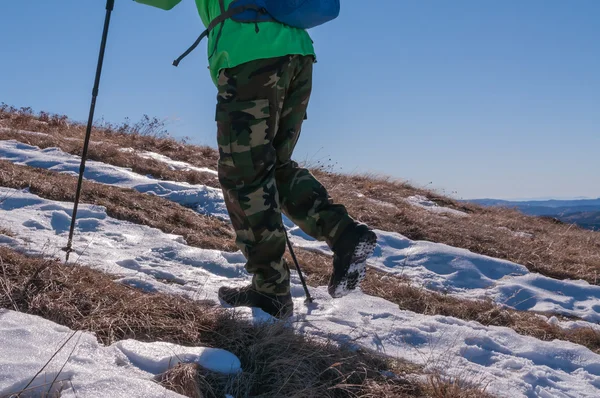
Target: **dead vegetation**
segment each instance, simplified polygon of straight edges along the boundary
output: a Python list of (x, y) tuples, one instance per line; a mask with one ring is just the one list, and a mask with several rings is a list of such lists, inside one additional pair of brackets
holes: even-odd
[[(476, 321), (488, 326), (502, 326), (511, 328), (521, 334), (548, 341), (558, 339), (583, 345), (596, 352), (600, 352), (600, 333), (590, 328), (567, 330), (550, 324), (532, 312), (524, 312), (503, 308), (492, 302), (461, 299), (411, 285), (408, 280), (371, 269), (361, 288), (365, 293), (383, 298), (398, 305), (402, 309), (426, 315), (439, 315), (450, 316), (469, 321)], [(139, 193), (134, 190), (87, 182), (82, 197), (82, 202), (106, 206), (108, 214), (112, 217), (158, 228), (164, 232), (182, 235), (189, 245), (204, 248), (209, 248), (227, 251), (236, 251), (233, 232), (227, 223), (196, 213), (177, 204), (158, 197)], [(62, 201), (72, 201), (76, 178), (69, 175), (14, 164), (0, 160), (0, 186), (15, 188), (28, 188), (31, 192), (44, 198)], [(325, 255), (298, 249), (296, 253), (306, 275), (308, 283), (313, 286), (327, 285), (331, 270), (331, 258)], [(292, 258), (286, 253), (287, 260), (291, 264)]]
[[(582, 279), (597, 285), (600, 271), (600, 233), (581, 229), (572, 225), (558, 224), (548, 219), (526, 216), (512, 209), (489, 208), (463, 203), (425, 189), (420, 189), (401, 182), (375, 176), (345, 175), (314, 170), (315, 174), (322, 181), (336, 201), (344, 203), (354, 217), (379, 229), (397, 232), (411, 239), (438, 242), (526, 265), (529, 270), (558, 279)], [(94, 130), (93, 157), (97, 160), (134, 169), (146, 174), (178, 181), (199, 182), (206, 177), (205, 173), (173, 171), (164, 163), (140, 158), (133, 153), (123, 153), (119, 148), (153, 151), (199, 167), (216, 168), (218, 153), (209, 147), (200, 147), (179, 142), (159, 132), (160, 123), (148, 118), (134, 125), (128, 123), (118, 126), (105, 125)], [(13, 138), (39, 146), (57, 146), (70, 153), (78, 153), (81, 142), (84, 132), (84, 126), (68, 121), (67, 117), (44, 114), (37, 115), (27, 108), (20, 110), (3, 105), (0, 109), (0, 128), (30, 130), (45, 133), (49, 136), (29, 135), (7, 130), (0, 132), (0, 140)], [(415, 195), (422, 195), (443, 206), (466, 212), (468, 217), (443, 216), (408, 204), (405, 199)], [(207, 184), (217, 186), (213, 176)]]
[(353, 350), (338, 346), (331, 341), (316, 340), (296, 332), (280, 323), (253, 326), (236, 315), (210, 303), (194, 301), (170, 295), (147, 293), (113, 282), (108, 275), (83, 267), (66, 266), (56, 261), (29, 257), (0, 246), (0, 278), (3, 288), (0, 292), (0, 307), (37, 315), (73, 329), (93, 332), (102, 343), (109, 344), (119, 340), (131, 338), (143, 341), (163, 341), (186, 345), (202, 345), (226, 349), (237, 355), (242, 363), (243, 374), (228, 378), (208, 373), (197, 367), (186, 365), (175, 368), (157, 378), (165, 385), (189, 396), (222, 397), (226, 392), (237, 397), (252, 396), (275, 397), (430, 397), (446, 398), (475, 397), (486, 396), (481, 390), (456, 387), (457, 383), (438, 382), (420, 383), (408, 377), (388, 377), (382, 375), (382, 371), (393, 371), (398, 375), (415, 373), (419, 371), (415, 366), (383, 358), (364, 350)]
[[(353, 216), (377, 228), (400, 233), (412, 239), (435, 241), (523, 264), (532, 271), (556, 278), (584, 279), (591, 283), (598, 284), (597, 274), (600, 269), (600, 234), (545, 219), (526, 216), (514, 210), (482, 207), (455, 201), (434, 192), (376, 176), (349, 176), (314, 170), (315, 174), (328, 188), (334, 199), (345, 204)], [(363, 286), (365, 293), (378, 296), (398, 304), (400, 308), (428, 315), (446, 315), (490, 325), (510, 327), (519, 333), (545, 340), (561, 339), (583, 345), (600, 353), (600, 336), (592, 329), (563, 330), (531, 313), (504, 309), (490, 302), (463, 300), (410, 285), (408, 281), (371, 270)], [(82, 201), (106, 206), (109, 216), (159, 228), (165, 232), (182, 235), (190, 245), (223, 250), (235, 250), (232, 232), (227, 224), (195, 213), (169, 201), (130, 190), (86, 182)], [(105, 126), (94, 131), (93, 159), (132, 169), (137, 172), (171, 180), (216, 185), (216, 179), (205, 173), (174, 171), (162, 162), (141, 158), (133, 152), (123, 152), (118, 148), (133, 148), (140, 151), (153, 151), (199, 167), (216, 167), (217, 154), (212, 148), (192, 146), (142, 129), (129, 126)], [(12, 130), (0, 130), (0, 139), (13, 139), (43, 147), (56, 146), (70, 153), (79, 154), (84, 127), (63, 117), (48, 115), (35, 115), (29, 110), (16, 110), (0, 107), (0, 127), (37, 131), (48, 135), (31, 135)], [(32, 193), (54, 200), (73, 200), (75, 177), (0, 162), (0, 185), (16, 188), (30, 188)], [(301, 250), (297, 255), (308, 273), (308, 281), (315, 286), (327, 283), (330, 267), (330, 258)], [(432, 377), (426, 388), (416, 393), (437, 397), (480, 397), (482, 392)], [(365, 397), (414, 396), (414, 392), (404, 392), (404, 386), (389, 388), (387, 381), (383, 384), (368, 378), (361, 380), (360, 395)], [(443, 216), (408, 204), (405, 198), (420, 194), (441, 205), (467, 213), (468, 217)], [(191, 369), (180, 369), (165, 378), (181, 385), (190, 376)], [(244, 344), (257, 337), (258, 331), (243, 329), (238, 337)], [(209, 376), (209, 382), (199, 382), (201, 393), (208, 397), (213, 393), (207, 385), (213, 382)], [(222, 329), (227, 322), (234, 322), (236, 329), (238, 320), (218, 317)], [(201, 338), (189, 336), (178, 343), (191, 344)], [(128, 331), (129, 322), (121, 332), (144, 336), (139, 330)], [(241, 392), (251, 381), (238, 381)], [(85, 330), (92, 330), (98, 325), (78, 325)], [(230, 382), (218, 381), (231, 390)], [(214, 180), (202, 180), (208, 176)]]
[[(92, 142), (111, 144), (119, 148), (132, 148), (136, 150), (157, 152), (177, 160), (184, 161), (199, 167), (205, 167), (216, 169), (218, 154), (215, 150), (207, 146), (200, 146), (184, 143), (169, 136), (165, 131), (163, 122), (154, 118), (145, 117), (137, 123), (132, 123), (127, 120), (119, 125), (100, 123), (93, 129)], [(9, 129), (31, 131), (48, 134), (59, 142), (58, 138), (67, 139), (74, 139), (80, 147), (85, 134), (86, 125), (69, 120), (66, 115), (55, 115), (44, 112), (37, 114), (30, 108), (22, 108), (18, 109), (4, 104), (0, 104), (0, 126)], [(10, 131), (1, 131), (2, 137)]]
[[(233, 232), (228, 224), (213, 217), (204, 216), (171, 201), (155, 196), (140, 193), (134, 190), (86, 181), (81, 196), (82, 203), (104, 206), (109, 216), (118, 219), (145, 225), (159, 229), (167, 233), (181, 235), (186, 239), (187, 243), (198, 247), (231, 251), (237, 250), (234, 243)], [(77, 178), (73, 176), (14, 164), (4, 160), (0, 160), (0, 186), (17, 189), (29, 189), (31, 193), (52, 200), (73, 202), (77, 183)]]
[[(135, 150), (131, 151), (124, 151), (114, 142), (91, 141), (88, 151), (88, 160), (99, 161), (121, 167), (129, 168), (133, 171), (142, 175), (150, 175), (159, 179), (187, 182), (191, 184), (200, 184), (215, 187), (219, 187), (217, 177), (210, 173), (188, 170), (172, 170), (167, 164), (154, 159), (138, 156)], [(6, 140), (14, 139), (29, 145), (36, 146), (42, 149), (56, 147), (73, 155), (82, 156), (83, 139), (66, 137), (59, 133), (44, 135), (33, 135), (13, 130), (0, 132), (0, 139)]]
[[(206, 396), (202, 392), (203, 388), (201, 386), (206, 379), (202, 375), (202, 370), (200, 366), (193, 363), (180, 363), (155, 378), (162, 386), (190, 398), (203, 398)], [(211, 392), (213, 383), (209, 382), (207, 386), (203, 389)]]
[[(456, 201), (425, 190), (417, 189), (407, 184), (373, 176), (347, 176), (321, 173), (317, 176), (329, 189), (332, 196), (346, 205), (350, 213), (357, 216), (360, 220), (383, 230), (397, 232), (413, 240), (425, 240), (467, 249), (473, 252), (511, 261), (524, 265), (530, 270), (557, 279), (582, 279), (597, 285), (600, 269), (600, 233), (581, 229), (572, 225), (558, 224), (546, 219), (527, 216), (515, 210), (504, 208), (488, 208)], [(414, 195), (422, 195), (443, 206), (468, 213), (467, 217), (445, 216), (407, 204), (406, 198)], [(363, 197), (351, 193), (362, 193)]]
[(6, 228), (0, 227), (0, 235), (3, 235), (11, 237), (15, 237), (14, 233), (8, 229)]

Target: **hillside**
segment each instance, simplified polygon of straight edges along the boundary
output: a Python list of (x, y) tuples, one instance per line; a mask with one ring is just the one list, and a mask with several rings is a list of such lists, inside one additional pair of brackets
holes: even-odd
[(531, 201), (512, 201), (489, 199), (477, 199), (467, 201), (485, 206), (492, 206), (518, 209), (525, 214), (535, 216), (543, 216), (557, 219), (563, 222), (577, 225), (582, 228), (594, 230), (600, 230), (600, 199), (559, 200)]
[(591, 230), (600, 231), (600, 211), (578, 211), (578, 212), (562, 214), (560, 216), (560, 220), (567, 223), (579, 225), (582, 228), (590, 229)]
[[(323, 243), (313, 241), (288, 220), (286, 224), (317, 303), (306, 307), (297, 276), (292, 278), (296, 314), (290, 326), (272, 324), (261, 311), (233, 311), (221, 307), (215, 295), (219, 285), (247, 283), (242, 257), (233, 244), (233, 236), (215, 175), (217, 154), (210, 148), (183, 144), (162, 134), (160, 124), (148, 119), (135, 125), (103, 126), (94, 130), (75, 242), (75, 262), (66, 266), (52, 259), (63, 260), (67, 232), (84, 127), (64, 117), (4, 106), (0, 113), (0, 306), (6, 309), (0, 328), (22, 339), (17, 349), (7, 339), (0, 349), (0, 358), (12, 358), (9, 379), (0, 377), (0, 396), (34, 386), (59, 389), (52, 379), (60, 380), (63, 394), (81, 396), (102, 384), (100, 379), (81, 376), (98, 368), (107, 374), (113, 396), (130, 396), (136, 388), (144, 388), (148, 396), (165, 396), (165, 388), (192, 396), (213, 396), (450, 397), (540, 397), (555, 396), (594, 397), (600, 395), (600, 294), (597, 277), (600, 266), (600, 234), (501, 208), (490, 208), (458, 202), (439, 194), (378, 176), (335, 174), (321, 168), (314, 170), (336, 200), (345, 203), (353, 216), (377, 228), (379, 243), (362, 290), (339, 300), (331, 300), (324, 287), (330, 271), (331, 253)], [(39, 378), (35, 376), (53, 350), (43, 352), (29, 361), (14, 361), (42, 344), (57, 350), (62, 342), (75, 334), (59, 361), (47, 365)], [(158, 352), (157, 342), (175, 344), (178, 355), (151, 356), (142, 342)], [(56, 330), (57, 334), (29, 339), (26, 326)], [(213, 361), (202, 361), (199, 348), (222, 349)], [(117, 357), (128, 373), (127, 378), (109, 366)], [(236, 363), (240, 363), (224, 372), (215, 365)], [(77, 349), (83, 340), (94, 352)], [(91, 367), (79, 366), (81, 357)]]

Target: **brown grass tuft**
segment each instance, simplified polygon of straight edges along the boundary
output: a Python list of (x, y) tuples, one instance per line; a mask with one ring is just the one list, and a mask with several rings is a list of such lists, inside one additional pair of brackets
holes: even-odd
[(430, 392), (431, 396), (437, 398), (482, 398), (482, 391), (485, 391), (487, 386), (485, 382), (477, 383), (470, 383), (457, 379), (448, 380), (439, 374), (433, 374), (428, 377)]
[(3, 235), (11, 237), (15, 237), (14, 233), (8, 229), (3, 227), (0, 227), (0, 235)]
[(204, 398), (205, 396), (201, 391), (201, 381), (200, 374), (201, 370), (199, 365), (191, 363), (180, 363), (155, 378), (164, 387), (190, 398)]

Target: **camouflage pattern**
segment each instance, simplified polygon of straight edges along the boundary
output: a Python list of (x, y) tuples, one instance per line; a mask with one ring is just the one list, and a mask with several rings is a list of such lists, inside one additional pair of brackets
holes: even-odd
[(286, 247), (282, 211), (307, 234), (332, 246), (345, 228), (356, 223), (349, 216), (344, 206), (333, 203), (326, 190), (309, 171), (301, 167), (291, 159), (306, 113), (312, 87), (313, 57), (295, 55), (249, 62), (233, 68), (222, 70), (219, 75), (216, 118), (218, 129), (217, 138), (220, 155), (219, 164), (219, 177), (228, 211), (237, 236), (236, 242), (247, 259), (246, 270), (253, 275), (253, 284), (259, 292), (282, 295), (289, 292), (290, 270), (283, 257)]

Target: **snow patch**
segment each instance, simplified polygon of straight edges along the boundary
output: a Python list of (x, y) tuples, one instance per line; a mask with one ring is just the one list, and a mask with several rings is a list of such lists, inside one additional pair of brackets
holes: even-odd
[[(223, 199), (222, 190), (205, 186), (164, 180), (160, 180), (134, 173), (129, 169), (110, 165), (100, 162), (87, 160), (84, 177), (89, 180), (121, 187), (134, 189), (140, 192), (156, 195), (193, 209), (202, 214), (210, 214), (225, 220), (229, 219)], [(15, 163), (75, 175), (79, 172), (80, 162), (80, 157), (68, 154), (57, 148), (48, 148), (41, 150), (37, 147), (21, 143), (14, 140), (0, 141), (0, 157)]]
[[(123, 283), (157, 292), (184, 294), (189, 297), (217, 299), (216, 292), (219, 286), (229, 281), (247, 277), (241, 254), (189, 247), (179, 235), (165, 234), (157, 229), (109, 218), (104, 207), (80, 204), (79, 211), (83, 218), (78, 220), (74, 237), (72, 260), (85, 263), (101, 271), (118, 275)], [(0, 220), (15, 233), (18, 238), (6, 238), (0, 243), (21, 249), (25, 248), (31, 253), (44, 254), (64, 259), (64, 253), (61, 249), (67, 242), (73, 204), (46, 200), (24, 191), (0, 188), (0, 197), (11, 197), (7, 201), (0, 203)], [(34, 223), (48, 228), (31, 228)]]
[(195, 363), (210, 371), (227, 374), (235, 374), (241, 372), (241, 365), (239, 359), (234, 355), (228, 351), (222, 349), (199, 347), (185, 347), (170, 343), (162, 342), (146, 343), (135, 340), (124, 340), (113, 344), (126, 355), (131, 363), (144, 371), (155, 374), (161, 374), (180, 363)]
[(368, 263), (379, 269), (393, 274), (406, 276), (415, 281), (431, 289), (456, 293), (472, 289), (490, 288), (499, 280), (508, 276), (523, 275), (529, 273), (526, 267), (512, 262), (477, 254), (464, 249), (454, 247), (443, 244), (424, 241), (413, 241), (399, 234), (382, 231), (376, 231), (378, 235), (378, 246), (373, 257)]
[(149, 151), (138, 151), (132, 148), (121, 148), (120, 150), (124, 152), (133, 153), (142, 158), (156, 160), (163, 163), (167, 164), (171, 170), (186, 171), (194, 171), (204, 173), (208, 173), (216, 176), (218, 173), (217, 171), (204, 167), (197, 167), (190, 164), (186, 162), (174, 160), (167, 156), (157, 153)]
[(421, 195), (416, 195), (405, 198), (405, 202), (413, 206), (419, 207), (433, 213), (463, 217), (467, 217), (469, 215), (467, 213), (453, 209), (440, 206), (426, 197)]
[[(132, 365), (124, 354), (114, 346), (107, 347), (100, 345), (94, 335), (84, 332), (76, 332), (40, 317), (7, 310), (0, 309), (0, 396), (9, 396), (20, 391), (29, 385), (27, 392), (24, 396), (45, 396), (49, 392), (58, 394), (62, 397), (97, 397), (108, 393), (112, 398), (131, 397), (133, 392), (139, 397), (183, 397), (164, 388), (152, 380), (153, 375)], [(56, 355), (36, 378), (29, 384), (33, 377), (58, 350)], [(55, 378), (57, 383), (51, 383)]]
[(387, 208), (395, 210), (399, 209), (398, 208), (397, 206), (391, 203), (375, 199), (369, 198), (367, 198), (368, 202), (378, 206)]
[(45, 133), (29, 131), (16, 129), (4, 127), (0, 127), (0, 133), (3, 132), (15, 132), (19, 134), (28, 135), (45, 136), (49, 136), (49, 134)]
[(530, 233), (519, 231), (513, 231), (510, 229), (506, 227), (498, 227), (498, 229), (506, 231), (516, 237), (525, 238), (533, 238), (534, 236), (535, 235)]
[(592, 285), (585, 281), (565, 280), (558, 280), (534, 273), (530, 273), (516, 278), (510, 278), (498, 281), (493, 289), (483, 293), (500, 303), (504, 304), (516, 309), (572, 316), (591, 322), (600, 322), (600, 286)]

